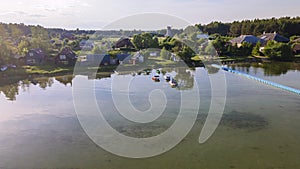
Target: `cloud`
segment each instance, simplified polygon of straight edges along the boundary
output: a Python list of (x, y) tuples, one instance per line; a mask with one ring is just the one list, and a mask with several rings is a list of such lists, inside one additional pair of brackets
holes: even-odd
[(36, 14), (31, 14), (27, 16), (35, 18), (39, 18), (48, 17), (46, 15)]
[(30, 21), (30, 23), (36, 22), (38, 24), (42, 24), (47, 27), (56, 27), (60, 26), (66, 28), (71, 27), (88, 28), (89, 26), (94, 28), (104, 24), (102, 23), (93, 23), (99, 21), (109, 23), (124, 17), (142, 13), (162, 13), (180, 17), (185, 19), (192, 23), (208, 23), (212, 21), (229, 21), (245, 19), (264, 18), (275, 16), (295, 16), (299, 15), (299, 11), (298, 7), (300, 4), (300, 0), (287, 0), (283, 1), (277, 0), (254, 0), (250, 1), (232, 0), (154, 0), (150, 1), (130, 0), (127, 1), (119, 0), (53, 0), (49, 1), (33, 0), (11, 0), (1, 3), (0, 10), (0, 22), (23, 22)]

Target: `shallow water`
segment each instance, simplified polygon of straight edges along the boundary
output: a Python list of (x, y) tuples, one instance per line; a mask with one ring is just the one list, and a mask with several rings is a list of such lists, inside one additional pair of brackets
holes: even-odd
[[(0, 169), (7, 169), (74, 169), (109, 168), (113, 169), (142, 168), (168, 168), (172, 169), (191, 168), (204, 168), (209, 169), (224, 168), (251, 169), (300, 168), (299, 158), (300, 154), (300, 96), (268, 86), (234, 74), (226, 73), (227, 85), (227, 97), (225, 111), (220, 124), (212, 137), (203, 144), (198, 144), (198, 138), (206, 118), (210, 103), (211, 95), (209, 76), (203, 68), (197, 68), (196, 71), (187, 72), (183, 70), (173, 70), (173, 74), (179, 73), (178, 81), (182, 82), (181, 90), (190, 90), (197, 84), (193, 84), (195, 78), (200, 91), (200, 111), (196, 122), (191, 131), (183, 141), (170, 151), (155, 157), (144, 159), (132, 159), (119, 157), (103, 150), (90, 139), (83, 130), (77, 118), (72, 99), (72, 86), (75, 79), (80, 77), (67, 76), (48, 78), (41, 78), (30, 81), (22, 81), (16, 84), (1, 86), (0, 105)], [(130, 96), (131, 102), (139, 111), (147, 110), (150, 106), (148, 99), (148, 93), (154, 89), (161, 89), (167, 93), (168, 102), (164, 113), (157, 121), (144, 125), (138, 125), (121, 118), (113, 104), (110, 90), (112, 78), (92, 79), (96, 85), (95, 92), (97, 101), (109, 123), (117, 130), (125, 135), (136, 137), (148, 137), (156, 135), (166, 130), (174, 121), (178, 113), (180, 98), (178, 94), (182, 91), (171, 87), (164, 81), (156, 83), (151, 80), (151, 75), (134, 75), (134, 80), (130, 88)], [(240, 68), (235, 69), (279, 83), (300, 89), (300, 72), (296, 70), (288, 70), (283, 74), (270, 76), (263, 68)], [(121, 75), (125, 77), (133, 75)]]

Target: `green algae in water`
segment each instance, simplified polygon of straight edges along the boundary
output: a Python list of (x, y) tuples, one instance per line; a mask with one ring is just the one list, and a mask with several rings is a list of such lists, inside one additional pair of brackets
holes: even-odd
[(268, 123), (264, 117), (257, 115), (249, 113), (235, 111), (231, 111), (233, 112), (223, 114), (223, 116), (220, 124), (231, 128), (238, 129), (254, 130), (258, 130), (263, 129), (267, 127)]

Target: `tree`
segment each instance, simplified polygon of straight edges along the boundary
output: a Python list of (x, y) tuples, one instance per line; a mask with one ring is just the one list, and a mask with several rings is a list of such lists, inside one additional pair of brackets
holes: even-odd
[(218, 53), (220, 56), (221, 54), (221, 56), (226, 54), (227, 52), (227, 47), (228, 49), (227, 45), (228, 39), (227, 39), (223, 37), (217, 37), (213, 42), (212, 40), (212, 44), (215, 49)]
[(160, 53), (160, 56), (165, 59), (169, 60), (170, 58), (170, 52), (167, 50), (165, 49), (167, 48), (163, 48)]
[(11, 34), (11, 36), (15, 41), (19, 41), (19, 40), (22, 36), (23, 34), (21, 30), (19, 28), (17, 24), (10, 24), (9, 26)]
[(101, 54), (102, 52), (101, 48), (99, 46), (95, 46), (92, 51), (93, 54)]
[(137, 34), (133, 36), (133, 43), (136, 48), (136, 49), (141, 50), (139, 49), (143, 49), (143, 39), (141, 35)]
[(186, 65), (187, 64), (191, 63), (192, 59), (191, 58), (195, 56), (195, 52), (189, 47), (188, 46), (184, 46), (182, 51), (177, 54), (181, 57), (181, 59), (185, 61)]
[(290, 60), (293, 56), (293, 52), (291, 46), (285, 43), (278, 43), (273, 41), (269, 41), (265, 47), (263, 51), (264, 55), (270, 57), (272, 59), (276, 60), (285, 61)]
[(255, 46), (252, 51), (252, 56), (259, 56), (263, 55), (260, 51), (261, 44), (259, 41)]
[(209, 42), (209, 43), (205, 49), (205, 53), (208, 54), (213, 57), (217, 54), (215, 48), (213, 44), (213, 42)]
[(17, 50), (18, 48), (18, 54), (24, 56), (27, 54), (30, 46), (30, 43), (26, 40), (21, 40), (21, 41), (18, 45)]
[(252, 53), (254, 45), (250, 43), (244, 42), (243, 42), (241, 47), (240, 48), (240, 56), (250, 56)]
[(46, 54), (48, 54), (51, 48), (50, 39), (48, 33), (46, 29), (40, 26), (35, 26), (31, 28), (32, 36), (30, 44), (31, 44), (31, 48), (39, 48), (43, 50)]
[(149, 33), (144, 33), (140, 34), (137, 34), (133, 36), (133, 40), (132, 41), (134, 45), (138, 50), (150, 48), (158, 48), (159, 46), (159, 42), (157, 37), (152, 35)]
[(6, 40), (8, 37), (8, 33), (5, 27), (5, 25), (0, 23), (0, 37), (2, 40)]
[(8, 42), (3, 41), (5, 40), (0, 39), (0, 64), (5, 64), (12, 60), (12, 51), (7, 43)]

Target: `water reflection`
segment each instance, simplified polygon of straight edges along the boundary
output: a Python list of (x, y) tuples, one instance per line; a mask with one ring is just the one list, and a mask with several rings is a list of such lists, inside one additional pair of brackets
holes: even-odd
[[(24, 92), (29, 90), (31, 85), (38, 86), (42, 89), (46, 90), (47, 88), (51, 88), (55, 81), (66, 86), (72, 86), (72, 82), (75, 77), (74, 75), (62, 75), (64, 76), (48, 77), (30, 77), (23, 80), (18, 81), (15, 79), (10, 79), (9, 77), (0, 80), (0, 93), (4, 94), (7, 99), (11, 101), (16, 101), (16, 96), (20, 94), (20, 90)], [(147, 69), (140, 71), (130, 71), (108, 72), (102, 72), (95, 75), (89, 74), (81, 74), (87, 76), (90, 80), (106, 78), (110, 78), (114, 74), (122, 75), (141, 76), (147, 77), (148, 76), (152, 76), (158, 69), (162, 75), (170, 74), (178, 83), (177, 90), (188, 90), (193, 88), (195, 75), (195, 70), (182, 67), (172, 67), (174, 68), (152, 69)], [(252, 64), (248, 63), (239, 64), (229, 66), (233, 69), (243, 72), (250, 73), (252, 70), (255, 76), (262, 71), (258, 69), (263, 69), (263, 76), (269, 77), (272, 76), (279, 76), (287, 74), (293, 71), (300, 71), (300, 63), (293, 63), (283, 62), (281, 63), (276, 62), (272, 63), (265, 63), (261, 64), (257, 63)], [(206, 69), (209, 74), (215, 74), (219, 72), (219, 69), (207, 65)]]
[[(63, 75), (65, 76), (47, 77), (31, 77), (24, 80), (21, 80), (17, 82), (2, 79), (0, 82), (0, 93), (3, 93), (6, 98), (11, 101), (16, 101), (16, 96), (20, 94), (20, 90), (24, 92), (29, 90), (31, 85), (40, 87), (41, 89), (46, 90), (47, 88), (51, 88), (54, 83), (57, 82), (65, 86), (69, 86), (68, 85), (72, 86), (72, 82), (75, 77), (74, 75)], [(172, 74), (173, 77), (179, 84), (178, 90), (185, 90), (192, 89), (194, 85), (194, 77), (195, 71), (190, 69), (182, 68), (168, 68), (164, 69), (160, 69), (162, 76), (168, 73)], [(90, 74), (81, 74), (87, 76), (89, 80), (95, 80), (95, 79), (99, 80), (105, 78), (110, 78), (114, 74), (123, 75), (140, 76), (147, 77), (152, 75), (151, 71), (156, 71), (156, 69), (150, 70), (151, 69), (147, 70), (132, 72), (128, 71), (114, 72), (103, 72), (99, 73), (95, 76)], [(165, 81), (160, 81), (163, 82)]]
[(300, 71), (300, 65), (299, 63), (283, 62), (272, 62), (270, 63), (253, 63), (255, 64), (246, 63), (234, 65), (229, 66), (232, 68), (232, 69), (240, 71), (249, 73), (250, 69), (253, 68), (255, 74), (257, 74), (259, 68), (263, 69), (264, 73), (264, 76), (278, 76), (287, 74), (290, 71)]
[(27, 79), (23, 80), (18, 81), (20, 82), (13, 82), (12, 80), (11, 84), (9, 80), (3, 79), (0, 81), (0, 94), (3, 93), (6, 98), (10, 101), (14, 101), (16, 100), (16, 96), (19, 95), (21, 89), (22, 93), (23, 92), (29, 91), (29, 89), (31, 85), (38, 86), (42, 89), (45, 90), (48, 88), (51, 88), (52, 86), (55, 82), (56, 81), (62, 84), (66, 85), (71, 84), (72, 86), (72, 81), (74, 77), (73, 75), (64, 75), (66, 76), (50, 77), (31, 77)]
[(7, 86), (0, 87), (0, 93), (3, 93), (8, 100), (12, 101), (16, 100), (16, 97), (19, 93), (19, 84), (16, 83), (16, 84), (7, 85)]

